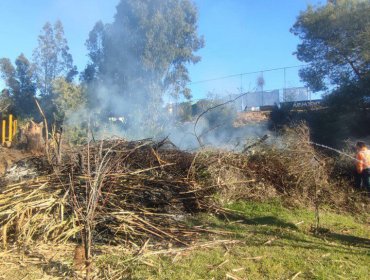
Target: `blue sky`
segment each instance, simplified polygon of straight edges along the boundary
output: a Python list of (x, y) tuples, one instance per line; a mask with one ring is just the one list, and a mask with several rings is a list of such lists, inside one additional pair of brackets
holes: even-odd
[[(308, 4), (318, 5), (324, 1), (309, 0), (196, 0), (199, 12), (199, 33), (205, 37), (206, 47), (199, 52), (202, 58), (201, 62), (189, 68), (192, 81), (199, 81), (236, 74), (297, 65), (301, 64), (293, 54), (299, 41), (289, 30), (301, 10), (305, 10)], [(112, 21), (118, 0), (0, 0), (0, 10), (2, 14), (0, 18), (0, 57), (8, 57), (13, 61), (22, 52), (31, 59), (33, 50), (37, 45), (37, 37), (46, 21), (55, 22), (58, 18), (62, 21), (75, 64), (82, 70), (87, 62), (85, 43), (89, 32), (98, 20), (108, 23)], [(256, 80), (261, 73), (242, 76), (204, 83), (190, 84), (195, 99), (203, 97), (210, 93), (220, 95), (237, 93), (241, 87), (245, 90), (253, 90), (256, 86)], [(301, 85), (297, 73), (297, 69), (287, 69), (284, 82), (284, 70), (278, 70), (263, 73), (265, 81), (265, 89), (283, 88), (285, 84), (292, 87)], [(4, 87), (4, 83), (0, 80), (0, 88)]]

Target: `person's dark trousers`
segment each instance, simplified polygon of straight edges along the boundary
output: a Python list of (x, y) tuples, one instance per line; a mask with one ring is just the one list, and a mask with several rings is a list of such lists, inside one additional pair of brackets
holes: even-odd
[(359, 173), (355, 172), (355, 185), (356, 189), (360, 190), (362, 186), (362, 173)]
[(362, 179), (363, 187), (366, 188), (367, 191), (370, 192), (370, 168), (366, 169), (364, 169), (362, 173)]

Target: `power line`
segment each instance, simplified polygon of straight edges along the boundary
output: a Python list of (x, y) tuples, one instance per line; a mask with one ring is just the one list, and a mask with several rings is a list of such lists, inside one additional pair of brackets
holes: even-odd
[(265, 72), (269, 72), (279, 70), (284, 70), (294, 68), (300, 68), (306, 66), (306, 65), (301, 64), (303, 65), (300, 65), (284, 67), (275, 68), (262, 70), (259, 71), (247, 72), (236, 74), (229, 75), (215, 78), (201, 80), (193, 82), (190, 82), (189, 85), (193, 85), (196, 84), (209, 82), (213, 81), (222, 80), (235, 77), (239, 77), (241, 76), (255, 74)]

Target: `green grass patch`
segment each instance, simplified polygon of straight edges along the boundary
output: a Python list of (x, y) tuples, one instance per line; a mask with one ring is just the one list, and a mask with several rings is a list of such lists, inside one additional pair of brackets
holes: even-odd
[[(235, 277), (235, 279), (292, 279), (295, 275), (297, 279), (368, 279), (370, 258), (369, 254), (370, 250), (369, 228), (364, 216), (357, 217), (350, 215), (337, 214), (326, 211), (321, 211), (321, 227), (325, 229), (322, 234), (316, 235), (310, 230), (314, 220), (314, 211), (306, 209), (287, 209), (278, 201), (273, 201), (269, 203), (241, 202), (230, 204), (228, 208), (238, 211), (238, 215), (219, 216), (204, 214), (193, 217), (187, 221), (189, 225), (200, 225), (218, 231), (226, 231), (231, 232), (226, 238), (238, 240), (238, 244), (233, 245), (217, 246), (184, 252), (180, 254), (172, 254), (145, 258), (143, 262), (132, 263), (130, 275), (130, 279), (225, 279)], [(203, 240), (224, 239), (226, 236), (212, 236), (202, 236)]]
[[(166, 279), (170, 280), (219, 279), (363, 279), (369, 279), (370, 247), (369, 214), (360, 215), (340, 214), (324, 210), (320, 212), (322, 230), (320, 234), (314, 234), (311, 229), (314, 222), (314, 210), (302, 208), (288, 209), (278, 199), (267, 203), (249, 202), (239, 202), (226, 205), (226, 207), (235, 211), (235, 215), (200, 214), (187, 219), (188, 226), (200, 226), (220, 233), (216, 234), (201, 235), (192, 246), (193, 249), (185, 248), (172, 248), (171, 253), (151, 255), (152, 249), (146, 254), (137, 256), (124, 248), (103, 246), (100, 254), (96, 256), (93, 264), (95, 271), (100, 271), (95, 279)], [(71, 259), (50, 263), (48, 268), (42, 263), (15, 265), (0, 264), (4, 279), (67, 279), (60, 274), (74, 270)], [(215, 240), (230, 240), (236, 242), (231, 244), (211, 243)], [(207, 247), (196, 247), (205, 243), (217, 244)]]

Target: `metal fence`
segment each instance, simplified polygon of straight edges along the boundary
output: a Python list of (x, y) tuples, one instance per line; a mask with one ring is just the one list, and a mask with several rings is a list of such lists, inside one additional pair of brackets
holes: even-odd
[(311, 91), (306, 87), (297, 87), (293, 88), (287, 88), (283, 90), (283, 101), (286, 102), (308, 101), (311, 100)]
[[(248, 110), (252, 110), (259, 107), (266, 106), (271, 106), (278, 105), (282, 102), (288, 102), (307, 101), (311, 100), (311, 93), (308, 88), (302, 87), (296, 87), (294, 88), (290, 88), (279, 90), (277, 89), (269, 91), (247, 92), (241, 97), (235, 101), (235, 108), (239, 111)], [(235, 99), (238, 95), (235, 94), (225, 98), (229, 100)]]

